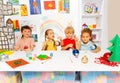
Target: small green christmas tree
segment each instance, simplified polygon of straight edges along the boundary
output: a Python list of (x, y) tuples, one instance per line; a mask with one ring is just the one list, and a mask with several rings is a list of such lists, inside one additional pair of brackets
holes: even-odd
[(108, 48), (108, 50), (110, 50), (112, 54), (111, 55), (108, 60), (112, 62), (120, 62), (120, 39), (118, 35), (118, 34), (110, 41), (113, 45)]

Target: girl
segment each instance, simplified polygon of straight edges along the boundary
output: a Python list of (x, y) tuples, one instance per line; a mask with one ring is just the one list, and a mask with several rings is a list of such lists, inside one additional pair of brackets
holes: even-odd
[(57, 50), (57, 46), (55, 45), (54, 34), (53, 30), (51, 29), (47, 29), (45, 32), (45, 41), (43, 45), (42, 50)]
[(81, 39), (82, 41), (81, 46), (81, 50), (92, 50), (92, 52), (96, 53), (100, 51), (101, 50), (100, 47), (95, 45), (92, 39), (92, 31), (88, 28), (84, 28), (81, 32)]
[(21, 29), (21, 32), (22, 36), (20, 40), (19, 39), (16, 45), (15, 44), (14, 50), (17, 50), (15, 51), (20, 50), (26, 51), (29, 50), (33, 51), (32, 50), (34, 49), (35, 45), (34, 39), (30, 37), (32, 36), (31, 35), (32, 31), (30, 27), (26, 25), (27, 26), (23, 26)]

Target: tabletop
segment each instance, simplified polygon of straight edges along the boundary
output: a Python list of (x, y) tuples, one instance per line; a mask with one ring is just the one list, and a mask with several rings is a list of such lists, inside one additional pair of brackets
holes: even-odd
[[(22, 51), (19, 51), (15, 52), (11, 55), (9, 55), (9, 57), (8, 61), (19, 59), (22, 59), (30, 63), (28, 64), (14, 68), (13, 68), (6, 63), (5, 61), (1, 61), (0, 64), (0, 71), (120, 71), (120, 67), (119, 67), (120, 65), (116, 67), (114, 67), (106, 65), (101, 64), (97, 64), (94, 62), (96, 57), (98, 57), (103, 56), (104, 52), (102, 51), (98, 53), (93, 53), (89, 51), (79, 51), (79, 53), (78, 57), (75, 57), (72, 52), (73, 51), (41, 51), (37, 50), (32, 52), (32, 56), (38, 56), (40, 54), (45, 54), (49, 56), (50, 56), (51, 52), (52, 53), (52, 57), (50, 59), (44, 60), (40, 60), (37, 58), (33, 59), (35, 60), (30, 59), (27, 57), (26, 56), (26, 52)], [(87, 57), (87, 61), (85, 64), (82, 59), (82, 58), (86, 56)]]

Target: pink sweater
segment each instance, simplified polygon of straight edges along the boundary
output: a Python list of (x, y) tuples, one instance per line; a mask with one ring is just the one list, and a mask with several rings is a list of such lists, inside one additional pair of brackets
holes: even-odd
[(22, 38), (19, 40), (18, 41), (15, 47), (19, 49), (19, 50), (32, 49), (30, 48), (35, 46), (35, 44), (34, 39), (32, 38)]

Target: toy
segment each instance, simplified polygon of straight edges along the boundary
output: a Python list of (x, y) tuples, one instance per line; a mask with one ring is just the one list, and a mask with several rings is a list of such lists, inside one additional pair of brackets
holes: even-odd
[(77, 58), (79, 54), (79, 50), (75, 49), (72, 51), (72, 52), (75, 57)]
[(86, 3), (84, 6), (84, 12), (88, 14), (97, 13), (98, 13), (98, 9), (99, 9), (97, 5), (98, 4), (91, 2), (93, 3)]
[(119, 38), (118, 34), (110, 41), (112, 44), (113, 45), (108, 48), (107, 49), (112, 52), (110, 58), (109, 56), (109, 61), (114, 62), (120, 62), (120, 36)]
[(82, 28), (88, 28), (88, 26), (85, 22), (82, 26)]
[(85, 64), (89, 63), (88, 62), (88, 58), (85, 54), (81, 59), (81, 62)]

